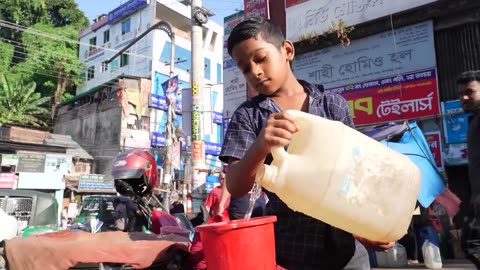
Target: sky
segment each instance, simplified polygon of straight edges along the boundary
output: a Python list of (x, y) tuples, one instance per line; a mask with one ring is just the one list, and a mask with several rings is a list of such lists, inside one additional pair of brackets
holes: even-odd
[[(210, 19), (219, 24), (223, 27), (223, 18), (236, 12), (236, 10), (243, 10), (243, 0), (203, 0), (203, 6), (213, 12), (216, 15), (210, 18)], [(114, 9), (127, 1), (128, 0), (75, 0), (79, 7), (79, 9), (83, 11), (85, 15), (90, 21), (90, 22), (98, 16), (104, 13), (106, 14), (110, 11)], [(178, 0), (171, 0), (172, 3)]]

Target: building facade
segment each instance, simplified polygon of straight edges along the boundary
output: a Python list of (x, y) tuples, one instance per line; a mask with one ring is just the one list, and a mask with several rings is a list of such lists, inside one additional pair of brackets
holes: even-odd
[[(175, 1), (163, 0), (131, 0), (95, 20), (91, 26), (79, 32), (80, 44), (79, 57), (87, 66), (82, 74), (83, 82), (77, 89), (77, 96), (59, 106), (55, 132), (72, 135), (95, 159), (94, 173), (108, 175), (112, 159), (120, 152), (132, 148), (150, 149), (157, 157), (158, 164), (162, 165), (165, 152), (165, 127), (167, 120), (167, 105), (163, 85), (170, 77), (170, 65), (175, 65), (173, 74), (178, 81), (176, 96), (177, 109), (173, 125), (180, 128), (182, 134), (183, 148), (186, 152), (191, 128), (191, 111), (190, 71), (192, 58), (191, 49), (191, 35), (190, 6)], [(206, 144), (208, 166), (216, 166), (217, 158), (209, 156), (208, 149), (217, 147), (221, 144), (222, 134), (221, 120), (214, 118), (213, 114), (221, 116), (223, 108), (223, 88), (217, 86), (222, 84), (222, 72), (223, 28), (212, 21), (203, 25), (203, 50), (205, 67), (204, 80), (205, 89), (204, 102), (203, 124), (207, 131), (202, 134)], [(165, 31), (156, 29), (151, 31), (116, 58), (111, 59), (116, 53), (131, 44), (133, 40), (159, 21), (169, 22), (173, 27), (175, 35), (174, 45)], [(179, 170), (183, 170), (183, 157), (179, 154), (180, 166), (176, 166)], [(174, 63), (170, 63), (172, 46), (174, 46)], [(210, 155), (219, 153), (210, 150)]]
[[(425, 135), (439, 171), (446, 176), (450, 189), (464, 201), (469, 201), (469, 186), (467, 172), (466, 136), (468, 117), (461, 109), (456, 91), (456, 77), (465, 70), (480, 69), (478, 45), (480, 22), (480, 1), (425, 0), (385, 1), (379, 0), (363, 1), (341, 0), (334, 1), (294, 0), (277, 1), (259, 0), (245, 0), (244, 10), (225, 18), (225, 36), (240, 21), (252, 14), (261, 14), (280, 25), (285, 36), (294, 43), (296, 52), (292, 67), (297, 78), (324, 86), (325, 90), (340, 94), (348, 101), (357, 128), (367, 128), (379, 124), (407, 120), (416, 120)], [(225, 106), (224, 111), (225, 124), (238, 105), (251, 95), (239, 72), (225, 54), (224, 71)], [(461, 212), (454, 219), (460, 227), (467, 204), (462, 204)]]

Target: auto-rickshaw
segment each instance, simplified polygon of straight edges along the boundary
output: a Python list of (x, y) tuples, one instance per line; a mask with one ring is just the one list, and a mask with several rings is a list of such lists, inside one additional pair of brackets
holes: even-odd
[(8, 214), (16, 218), (18, 223), (18, 234), (20, 235), (27, 236), (33, 233), (53, 231), (59, 230), (58, 204), (54, 196), (40, 191), (24, 190), (16, 190), (0, 189), (0, 208)]

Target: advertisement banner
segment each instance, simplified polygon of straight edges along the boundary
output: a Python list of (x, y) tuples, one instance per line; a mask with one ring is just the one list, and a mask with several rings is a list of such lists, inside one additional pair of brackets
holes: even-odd
[(468, 119), (468, 114), (464, 112), (459, 101), (457, 100), (442, 102), (441, 106), (442, 106), (443, 122), (445, 137), (446, 144), (464, 143), (467, 141)]
[(397, 1), (375, 0), (311, 0), (307, 1), (297, 0), (286, 0), (286, 35), (288, 39), (294, 42), (301, 40), (307, 35), (321, 35), (328, 31), (332, 23), (342, 20), (347, 27), (380, 18), (385, 16), (425, 5), (439, 0), (407, 0)]
[(444, 156), (445, 164), (450, 166), (467, 165), (468, 163), (468, 157), (467, 144), (465, 143), (461, 143), (457, 144), (447, 144), (445, 147), (444, 152)]
[(203, 152), (204, 154), (203, 147), (204, 149), (203, 142), (204, 141), (193, 141), (192, 144), (192, 159), (194, 160), (198, 160), (203, 158)]
[(225, 135), (226, 131), (227, 131), (230, 120), (230, 118), (224, 118), (223, 121), (223, 126), (222, 124), (223, 128), (223, 135)]
[(269, 18), (269, 1), (267, 0), (245, 0), (244, 3), (244, 13), (245, 19), (252, 17), (260, 17)]
[(384, 32), (354, 41), (346, 48), (338, 45), (296, 56), (292, 64), (292, 68), (297, 78), (313, 83), (322, 84), (325, 89), (329, 89), (396, 75), (406, 73), (435, 68), (436, 62), (434, 43), (433, 24), (431, 20), (417, 24), (397, 29), (394, 37), (391, 31)]
[(435, 163), (436, 163), (437, 167), (440, 171), (444, 171), (443, 156), (443, 151), (442, 146), (441, 135), (440, 131), (435, 131), (433, 132), (425, 132), (424, 134), (427, 142), (433, 155)]
[(44, 172), (47, 173), (51, 173), (70, 174), (72, 163), (72, 156), (64, 155), (46, 154), (45, 163), (45, 167)]
[(163, 83), (162, 84), (162, 88), (164, 92), (164, 94), (166, 98), (167, 104), (169, 104), (176, 101), (176, 97), (178, 92), (178, 75), (169, 79)]
[(156, 132), (151, 132), (152, 135), (151, 144), (152, 147), (161, 147), (166, 146), (166, 140), (165, 135), (164, 133)]
[(93, 174), (88, 174), (84, 175), (81, 175), (80, 178), (78, 188), (79, 191), (92, 190), (109, 190), (107, 191), (115, 190), (114, 183), (113, 179), (107, 179), (103, 176), (105, 175)]
[(287, 9), (288, 9), (288, 8), (301, 3), (309, 1), (307, 0), (285, 0), (285, 5)]
[(16, 175), (13, 171), (12, 173), (0, 173), (0, 188), (3, 188), (10, 189), (14, 188)]
[(15, 154), (2, 154), (1, 157), (1, 166), (9, 167), (10, 166), (17, 166), (18, 164), (18, 156)]
[[(152, 88), (149, 103), (149, 107), (166, 111), (168, 109), (168, 105), (167, 100), (165, 96), (165, 87), (169, 88), (168, 87), (168, 82), (170, 79), (165, 80), (165, 75), (159, 72), (155, 71), (153, 73)], [(175, 112), (178, 114), (182, 114), (182, 89), (180, 86), (181, 81), (179, 81), (178, 76), (175, 76), (174, 79), (177, 84), (177, 88), (174, 92), (176, 97), (170, 97), (176, 101), (176, 107)], [(169, 95), (171, 92), (169, 89)]]
[(434, 69), (385, 78), (333, 89), (331, 91), (342, 95), (348, 101), (355, 125), (364, 125), (377, 123), (419, 118), (435, 115), (439, 114), (439, 100), (437, 90), (437, 77), (435, 69)]
[(126, 16), (130, 14), (147, 5), (148, 5), (148, 0), (131, 0), (127, 2), (116, 8), (108, 13), (108, 24), (112, 24), (116, 22)]
[(222, 145), (217, 143), (213, 143), (211, 142), (205, 141), (205, 153), (211, 155), (219, 156), (220, 154), (221, 149)]
[(244, 20), (244, 12), (243, 10), (235, 13), (224, 18), (224, 36), (225, 42), (228, 38), (228, 37), (235, 26), (239, 23)]
[(27, 153), (22, 153), (18, 154), (18, 163), (17, 172), (25, 172), (40, 173), (44, 173), (45, 167), (45, 162), (46, 158), (45, 154)]
[(181, 145), (180, 141), (178, 141), (172, 145), (172, 150), (170, 154), (169, 160), (171, 161), (171, 165), (176, 169), (179, 170), (181, 165)]
[(212, 117), (212, 119), (213, 117), (212, 122), (218, 124), (222, 124), (223, 122), (223, 114), (220, 112), (213, 111)]

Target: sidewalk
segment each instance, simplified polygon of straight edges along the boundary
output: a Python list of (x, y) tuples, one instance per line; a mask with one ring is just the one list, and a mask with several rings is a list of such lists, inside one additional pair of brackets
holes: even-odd
[[(448, 260), (444, 262), (443, 263), (443, 268), (441, 269), (476, 269), (475, 266), (468, 261), (466, 260)], [(422, 264), (415, 266), (410, 266), (406, 268), (396, 268), (399, 269), (409, 269), (407, 270), (416, 269), (428, 269)], [(382, 270), (391, 270), (391, 268), (373, 268), (371, 269)]]

